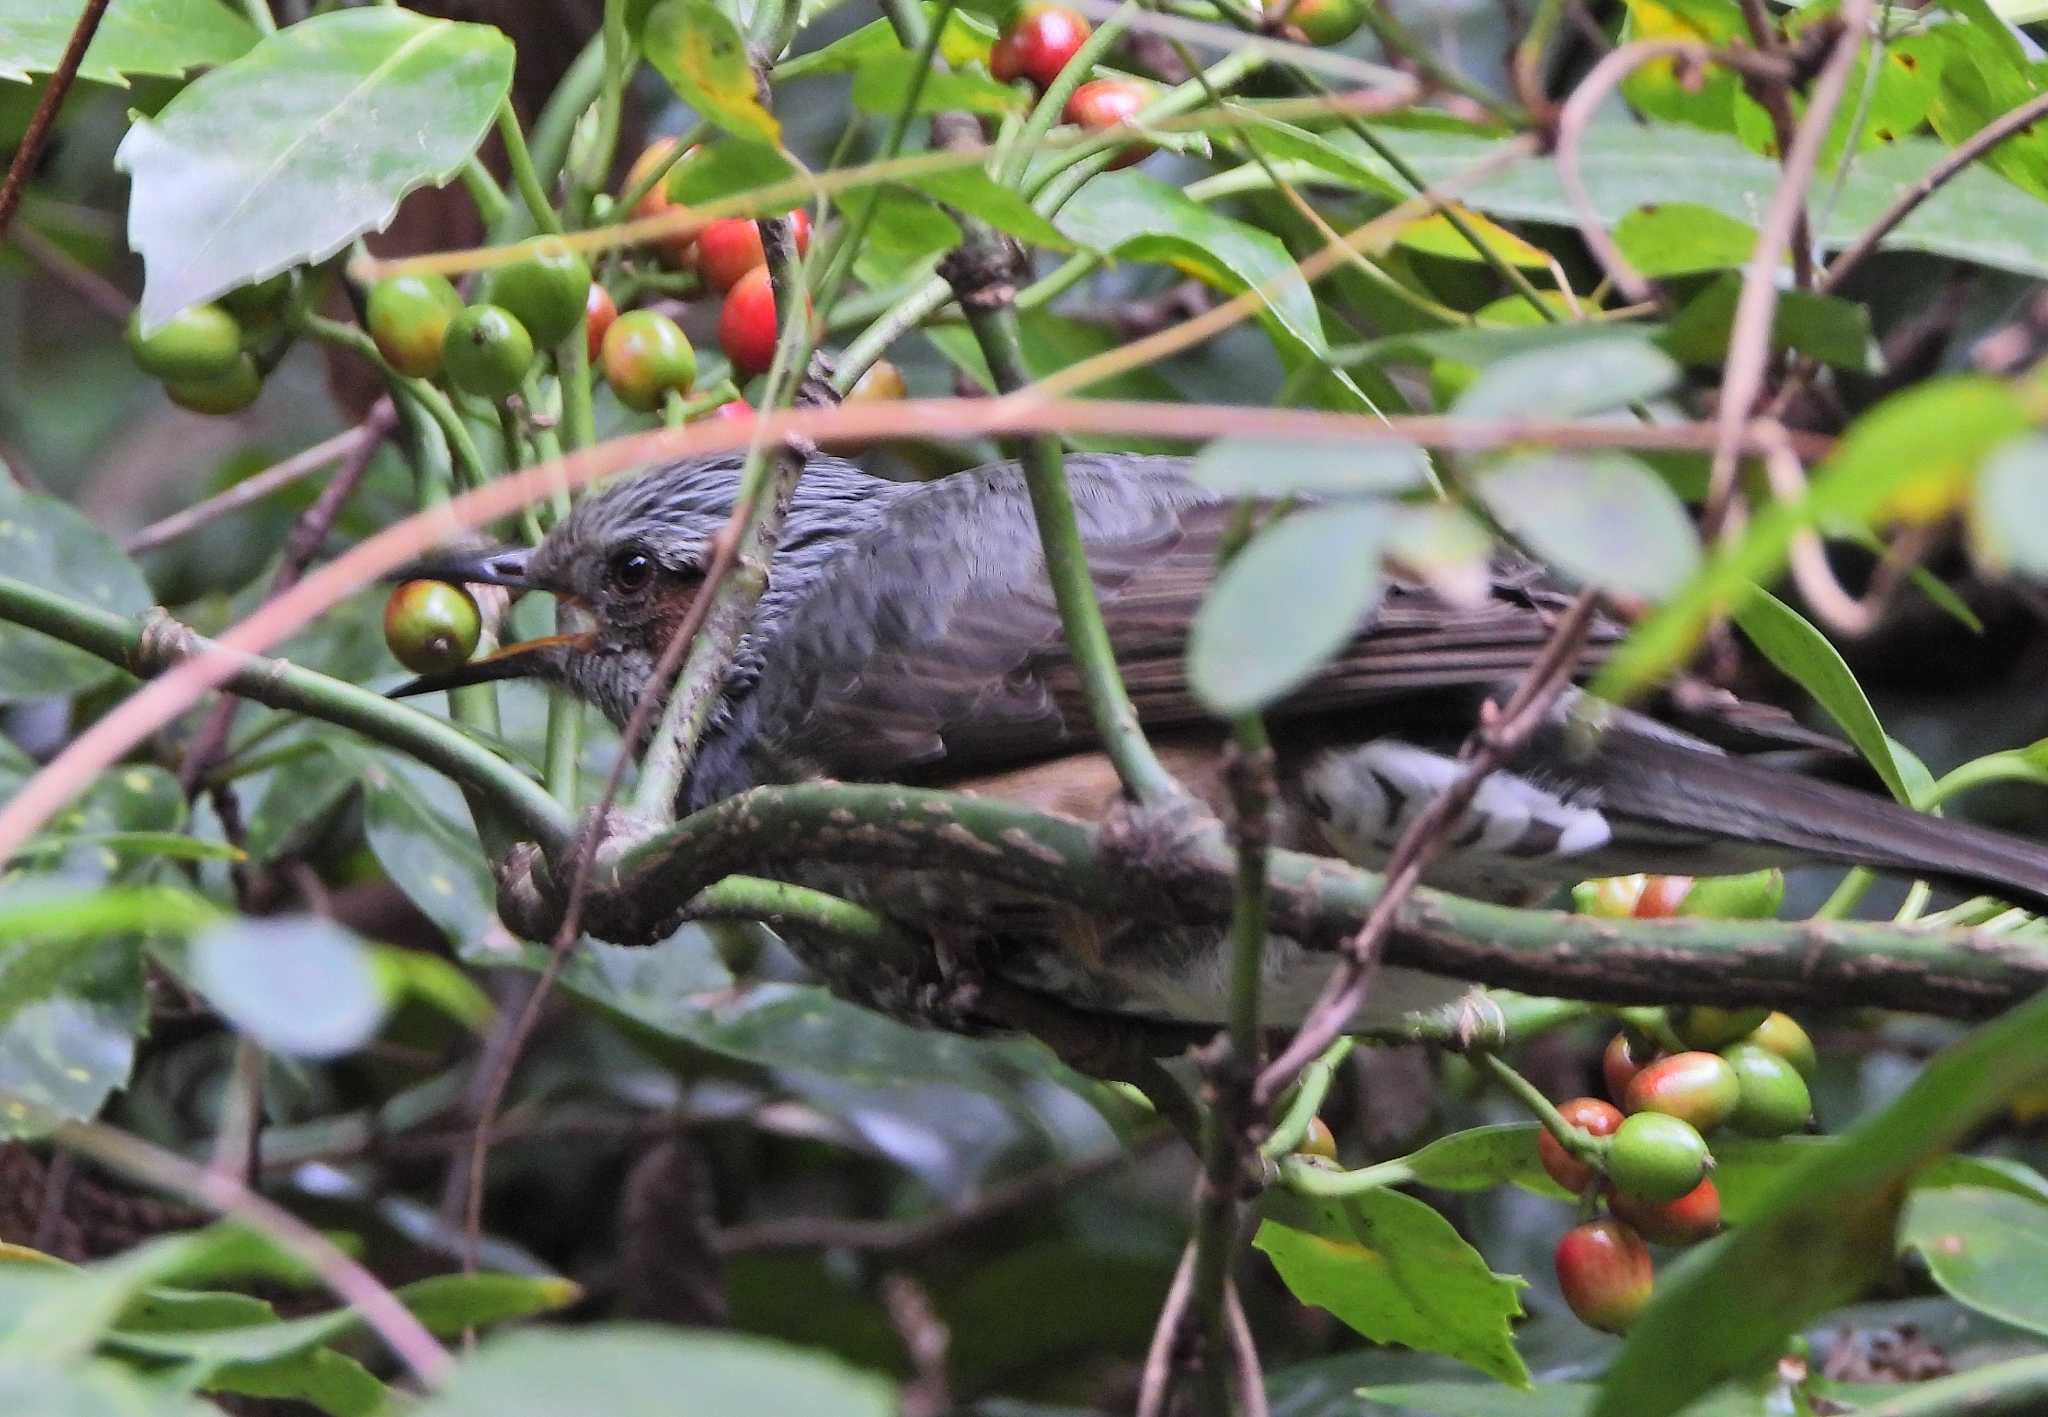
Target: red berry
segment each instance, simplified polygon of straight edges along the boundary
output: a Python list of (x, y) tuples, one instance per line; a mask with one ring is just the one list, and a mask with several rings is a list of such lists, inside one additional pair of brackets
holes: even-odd
[(587, 357), (593, 362), (598, 359), (605, 334), (619, 314), (614, 301), (601, 282), (592, 281), (586, 300), (586, 335)]
[(1333, 1133), (1327, 1124), (1318, 1115), (1310, 1119), (1308, 1130), (1296, 1150), (1297, 1154), (1316, 1157), (1335, 1162), (1339, 1160), (1338, 1147)]
[[(757, 223), (751, 218), (727, 218), (709, 222), (697, 235), (696, 265), (700, 275), (709, 287), (721, 292), (729, 291), (749, 270), (766, 264), (766, 258)], [(810, 243), (810, 216), (802, 208), (788, 214), (798, 255), (807, 254)]]
[[(1065, 119), (1092, 133), (1102, 133), (1117, 127), (1130, 125), (1138, 111), (1150, 100), (1149, 90), (1143, 84), (1123, 79), (1100, 79), (1084, 83), (1073, 92), (1064, 111)], [(1141, 162), (1154, 151), (1151, 145), (1133, 141), (1110, 164), (1111, 171)]]
[[(1545, 1170), (1560, 1186), (1575, 1193), (1582, 1191), (1595, 1177), (1594, 1169), (1565, 1150), (1548, 1129), (1539, 1130), (1538, 1141), (1539, 1156)], [(1558, 1110), (1566, 1122), (1596, 1136), (1608, 1136), (1615, 1132), (1624, 1120), (1623, 1114), (1611, 1104), (1597, 1098), (1581, 1097), (1560, 1104)]]
[(1624, 1100), (1629, 1113), (1649, 1111), (1680, 1117), (1702, 1133), (1711, 1131), (1732, 1116), (1742, 1096), (1736, 1071), (1728, 1061), (1712, 1053), (1690, 1051), (1663, 1058), (1643, 1068), (1629, 1084)]
[(714, 407), (707, 416), (725, 421), (748, 423), (753, 420), (754, 411), (751, 405), (741, 400), (734, 400)]
[(1050, 86), (1092, 32), (1088, 20), (1077, 12), (1053, 4), (1026, 8), (1001, 35), (991, 50), (989, 65), (993, 76), (1004, 84), (1025, 77), (1042, 90)]
[(1613, 1036), (1603, 1053), (1601, 1065), (1604, 1081), (1610, 1097), (1618, 1103), (1625, 1099), (1630, 1082), (1656, 1055), (1654, 1048), (1625, 1030)]
[(743, 378), (766, 371), (772, 362), (777, 336), (777, 314), (771, 276), (766, 266), (757, 266), (745, 273), (727, 294), (720, 314), (719, 342), (737, 373)]
[(1692, 888), (1693, 879), (1688, 876), (1650, 875), (1645, 880), (1644, 887), (1635, 905), (1634, 914), (1637, 918), (1664, 918), (1674, 916)]
[[(650, 144), (635, 161), (629, 171), (622, 191), (629, 191), (667, 161), (675, 146), (675, 139), (663, 136)], [(696, 237), (696, 230), (682, 230), (652, 239), (664, 264), (678, 267), (687, 263)], [(667, 195), (667, 172), (635, 204), (631, 215), (636, 219), (664, 216), (677, 208)]]
[(1610, 1195), (1609, 1204), (1615, 1215), (1632, 1226), (1651, 1242), (1667, 1245), (1689, 1245), (1711, 1237), (1721, 1229), (1721, 1205), (1717, 1188), (1711, 1178), (1706, 1178), (1684, 1196), (1661, 1204), (1622, 1194)]
[(1604, 1219), (1577, 1226), (1562, 1236), (1555, 1254), (1556, 1274), (1565, 1299), (1576, 1316), (1589, 1327), (1616, 1334), (1627, 1331), (1649, 1302), (1654, 1285), (1654, 1265), (1641, 1236), (1622, 1220)]

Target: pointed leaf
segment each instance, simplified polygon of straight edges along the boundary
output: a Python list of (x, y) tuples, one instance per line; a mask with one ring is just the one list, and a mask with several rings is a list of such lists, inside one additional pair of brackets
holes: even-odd
[(1752, 226), (1709, 207), (1690, 202), (1649, 203), (1630, 212), (1615, 225), (1611, 235), (1625, 256), (1644, 275), (1652, 279), (1742, 268), (1753, 252), (1757, 232)]
[(1901, 1252), (1918, 1251), (1936, 1282), (1960, 1303), (2011, 1325), (2048, 1335), (2048, 1206), (2004, 1191), (1965, 1186), (1916, 1190), (1901, 1221), (1897, 1243)]
[(129, 245), (144, 256), (147, 278), (139, 316), (152, 329), (181, 308), (301, 263), (325, 259), (362, 233), (383, 229), (408, 191), (450, 178), (476, 150), (509, 88), (513, 62), (512, 43), (490, 26), (452, 23), (380, 5), (319, 15), (266, 37), (245, 55), (193, 82), (154, 118), (139, 118), (116, 153), (116, 165), (134, 178), (129, 210)]
[(1767, 592), (1758, 591), (1735, 616), (1736, 622), (1767, 659), (1815, 698), (1868, 760), (1896, 799), (1911, 806), (1914, 799), (1902, 776), (1889, 740), (1862, 688), (1840, 654), (1818, 629), (1791, 607)]
[(1484, 367), (1474, 381), (1456, 400), (1451, 411), (1460, 417), (1495, 418), (1523, 415), (1570, 418), (1627, 406), (1665, 392), (1677, 383), (1681, 373), (1668, 357), (1629, 334), (1606, 340), (1590, 340), (1510, 355)]
[(779, 146), (781, 126), (763, 106), (744, 36), (734, 22), (712, 0), (662, 0), (648, 12), (641, 42), (649, 62), (700, 116), (736, 137)]

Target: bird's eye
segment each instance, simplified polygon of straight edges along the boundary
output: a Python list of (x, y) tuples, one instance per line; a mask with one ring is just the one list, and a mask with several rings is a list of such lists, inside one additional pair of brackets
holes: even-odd
[(615, 554), (607, 565), (607, 578), (613, 590), (627, 594), (634, 594), (645, 590), (652, 582), (657, 566), (652, 557), (642, 551), (628, 550)]

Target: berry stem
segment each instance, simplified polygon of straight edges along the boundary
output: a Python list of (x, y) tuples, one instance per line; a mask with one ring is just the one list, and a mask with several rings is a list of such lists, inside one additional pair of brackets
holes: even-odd
[(1479, 1056), (1503, 1086), (1530, 1110), (1544, 1127), (1571, 1156), (1596, 1168), (1603, 1168), (1609, 1142), (1570, 1124), (1542, 1092), (1493, 1052), (1483, 1052)]

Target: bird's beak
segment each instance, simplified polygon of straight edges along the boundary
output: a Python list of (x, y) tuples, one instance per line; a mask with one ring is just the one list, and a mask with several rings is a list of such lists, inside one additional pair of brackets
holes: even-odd
[[(546, 636), (511, 644), (454, 669), (416, 678), (389, 691), (389, 697), (400, 698), (508, 679), (546, 676), (563, 657), (589, 651), (594, 646), (595, 632), (584, 631)], [(529, 573), (530, 549), (494, 547), (471, 553), (451, 552), (414, 562), (394, 573), (394, 580), (431, 579), (450, 582), (501, 586), (513, 592), (554, 589), (533, 579)], [(578, 604), (573, 598), (557, 593), (565, 603)]]

